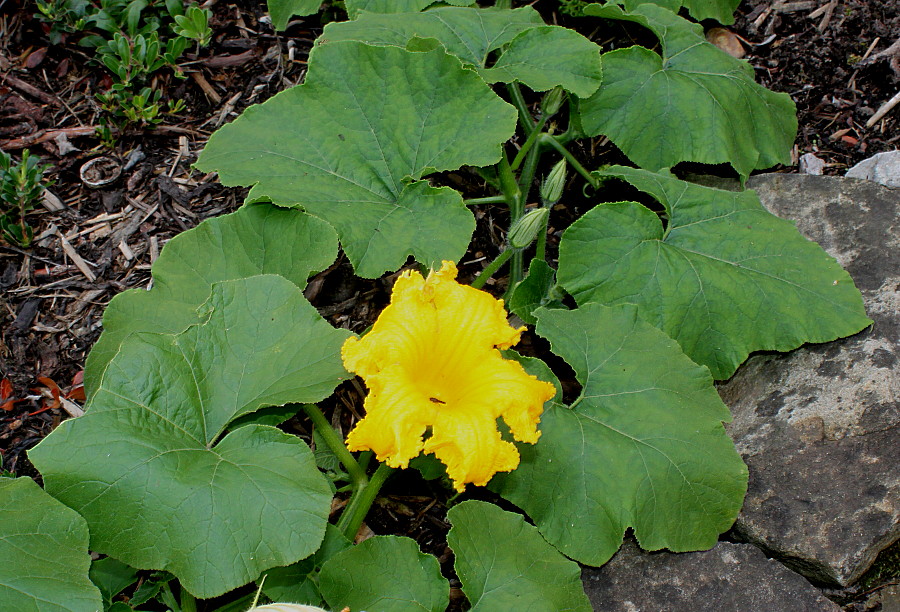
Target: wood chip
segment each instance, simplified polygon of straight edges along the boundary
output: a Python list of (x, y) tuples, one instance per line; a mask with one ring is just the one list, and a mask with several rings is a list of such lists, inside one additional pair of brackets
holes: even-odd
[(154, 263), (159, 256), (159, 246), (158, 237), (154, 235), (149, 238), (150, 244), (149, 250), (150, 254), (150, 260), (151, 264)]
[(96, 276), (90, 268), (87, 263), (77, 252), (61, 232), (57, 229), (57, 235), (61, 242), (63, 250), (73, 263), (86, 278), (92, 282), (96, 281)]
[(817, 3), (813, 0), (799, 0), (801, 1), (781, 2), (776, 2), (772, 7), (773, 11), (781, 13), (788, 13), (809, 10), (815, 8)]
[(820, 33), (825, 31), (830, 23), (834, 10), (837, 6), (839, 0), (831, 0), (825, 7), (824, 15), (820, 23), (818, 24), (817, 29)]
[(123, 240), (118, 243), (118, 248), (125, 258), (129, 262), (136, 258), (133, 252), (126, 242)]
[(60, 397), (59, 400), (63, 409), (68, 413), (71, 417), (76, 418), (84, 415), (84, 411), (79, 405), (72, 401), (64, 397)]
[(44, 208), (51, 212), (58, 212), (64, 210), (66, 207), (64, 203), (51, 191), (48, 189), (44, 189), (42, 196), (42, 204)]
[(215, 105), (219, 105), (223, 101), (221, 97), (200, 71), (190, 73), (192, 78), (201, 88), (208, 99)]

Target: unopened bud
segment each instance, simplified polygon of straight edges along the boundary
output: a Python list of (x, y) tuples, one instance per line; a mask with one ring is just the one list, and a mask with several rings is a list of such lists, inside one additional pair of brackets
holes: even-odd
[(567, 167), (566, 160), (562, 159), (553, 167), (548, 175), (543, 181), (540, 188), (540, 194), (542, 199), (545, 204), (550, 205), (555, 204), (561, 198), (566, 179), (566, 171)]
[(549, 213), (548, 208), (539, 208), (529, 212), (514, 223), (508, 234), (508, 241), (511, 247), (517, 249), (524, 248), (531, 244), (537, 236), (540, 231), (545, 227)]
[(550, 117), (556, 114), (560, 109), (565, 99), (565, 91), (560, 87), (555, 87), (543, 97), (541, 104), (541, 111), (544, 116)]

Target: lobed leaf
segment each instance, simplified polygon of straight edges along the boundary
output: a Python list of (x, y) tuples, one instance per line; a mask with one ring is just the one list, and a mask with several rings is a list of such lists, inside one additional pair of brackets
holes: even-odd
[(0, 588), (0, 609), (19, 612), (96, 612), (103, 609), (101, 593), (90, 581), (88, 574), (91, 563), (88, 547), (89, 535), (87, 525), (82, 517), (43, 491), (32, 479), (25, 477), (16, 479), (0, 477), (0, 511), (4, 519), (0, 522)]
[(681, 7), (686, 7), (693, 18), (699, 21), (707, 19), (714, 19), (722, 24), (728, 25), (734, 23), (734, 13), (740, 3), (740, 0), (616, 0), (616, 2), (624, 7), (626, 11), (634, 11), (640, 4), (655, 4), (671, 11), (676, 14)]
[(288, 566), (272, 568), (265, 573), (265, 580), (259, 579), (262, 592), (273, 601), (283, 601), (302, 602), (309, 605), (322, 606), (324, 602), (318, 586), (318, 573), (325, 562), (340, 551), (350, 548), (353, 544), (330, 522), (326, 527), (326, 532), (322, 544), (315, 554)]
[(543, 536), (565, 555), (587, 565), (601, 566), (618, 550), (626, 529), (631, 527), (645, 550), (669, 549), (677, 552), (713, 547), (719, 534), (729, 528), (740, 510), (747, 483), (747, 470), (721, 424), (731, 417), (715, 390), (707, 369), (693, 363), (667, 335), (639, 319), (633, 306), (609, 307), (588, 303), (575, 311), (538, 309), (537, 333), (550, 341), (553, 351), (570, 364), (582, 386), (582, 394), (569, 408), (555, 399), (547, 404), (541, 420), (541, 437), (536, 445), (518, 444), (522, 462), (512, 473), (495, 476), (489, 487), (527, 512)]
[(820, 247), (802, 236), (792, 222), (779, 219), (764, 209), (754, 191), (736, 193), (691, 184), (675, 178), (616, 165), (599, 175), (621, 178), (657, 199), (666, 209), (668, 224), (666, 228), (655, 213), (632, 201), (598, 205), (567, 229), (560, 244), (559, 282), (579, 303), (636, 304), (642, 318), (676, 339), (689, 357), (710, 369), (717, 380), (729, 378), (752, 350), (791, 350), (807, 342), (825, 342), (855, 333), (872, 323), (866, 316), (861, 297), (848, 274)]
[(267, 9), (270, 15), (274, 29), (277, 31), (281, 31), (285, 30), (291, 17), (294, 16), (305, 16), (317, 13), (322, 3), (321, 0), (267, 0)]
[(197, 308), (207, 300), (213, 283), (263, 274), (279, 274), (303, 289), (309, 276), (328, 267), (337, 257), (337, 236), (326, 222), (296, 210), (281, 209), (269, 204), (244, 205), (237, 212), (205, 221), (194, 228), (180, 234), (167, 243), (153, 267), (153, 290), (134, 289), (119, 294), (110, 303), (103, 315), (104, 331), (88, 356), (85, 371), (85, 386), (88, 399), (94, 394), (106, 368), (125, 338), (137, 332), (177, 333), (198, 322)]
[(338, 610), (348, 607), (353, 610), (377, 610), (381, 612), (407, 612), (421, 610), (429, 612), (444, 612), (449, 602), (449, 585), (441, 575), (439, 562), (433, 556), (421, 553), (415, 540), (398, 536), (376, 536), (332, 556), (322, 567), (319, 579), (320, 591), (331, 608)]
[[(348, 15), (352, 19), (356, 19), (362, 11), (374, 13), (407, 13), (420, 11), (435, 3), (434, 0), (345, 0), (345, 5)], [(447, 0), (445, 4), (456, 6), (469, 6), (475, 4), (474, 0)]]
[[(546, 26), (537, 11), (528, 6), (516, 9), (440, 7), (423, 12), (394, 15), (363, 13), (354, 21), (328, 24), (322, 36), (329, 41), (351, 40), (373, 45), (406, 47), (412, 38), (436, 39), (446, 50), (477, 70), (488, 83), (519, 81), (537, 91), (546, 91), (558, 85), (579, 96), (587, 97), (597, 90), (601, 80), (600, 47), (573, 30), (557, 26)], [(486, 67), (493, 52), (501, 53), (492, 67)]]
[(349, 332), (332, 328), (303, 297), (300, 288), (280, 276), (265, 275), (214, 284), (203, 322), (176, 335), (141, 333), (127, 338), (111, 361), (84, 417), (66, 421), (28, 453), (53, 495), (83, 515), (91, 528), (92, 549), (115, 557), (137, 568), (170, 570), (192, 594), (205, 598), (213, 597), (251, 581), (268, 568), (290, 564), (315, 552), (322, 540), (330, 508), (331, 490), (314, 463), (312, 452), (301, 440), (269, 426), (251, 424), (227, 431), (232, 420), (266, 406), (321, 400), (346, 376), (338, 352)]
[(448, 543), (455, 555), (455, 567), (465, 593), (472, 605), (472, 612), (490, 612), (498, 610), (522, 610), (554, 612), (589, 612), (593, 609), (583, 590), (579, 565), (568, 560), (541, 537), (536, 528), (526, 523), (521, 515), (505, 511), (493, 504), (470, 499), (448, 510), (448, 519), (453, 525), (447, 536)]
[(474, 228), (474, 218), (464, 205), (460, 194), (449, 188), (432, 188), (421, 178), (432, 172), (459, 168), (463, 164), (488, 165), (499, 160), (501, 144), (514, 134), (516, 110), (498, 98), (478, 76), (440, 48), (427, 52), (412, 52), (393, 47), (374, 47), (351, 41), (331, 42), (320, 41), (311, 56), (306, 82), (245, 111), (243, 115), (214, 134), (197, 162), (198, 167), (217, 171), (226, 185), (253, 185), (249, 199), (267, 198), (281, 206), (300, 207), (335, 226), (345, 251), (359, 275), (372, 278), (401, 266), (409, 254), (430, 267), (444, 259), (456, 261), (464, 254)]
[(593, 3), (585, 8), (586, 15), (636, 22), (652, 30), (662, 44), (662, 56), (638, 46), (608, 52), (602, 56), (604, 72), (603, 87), (579, 104), (579, 119), (587, 135), (604, 134), (640, 167), (655, 171), (685, 161), (713, 164), (729, 163), (744, 177), (754, 169), (768, 168), (778, 163), (790, 163), (790, 152), (797, 130), (795, 105), (787, 94), (772, 92), (755, 83), (752, 67), (744, 61), (733, 58), (705, 40), (702, 28), (655, 4), (639, 4), (629, 13), (612, 4), (601, 6)]

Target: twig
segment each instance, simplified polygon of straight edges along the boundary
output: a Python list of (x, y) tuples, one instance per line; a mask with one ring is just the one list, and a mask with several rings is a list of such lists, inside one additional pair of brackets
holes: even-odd
[(10, 75), (9, 73), (3, 76), (4, 81), (19, 90), (30, 95), (35, 98), (47, 104), (58, 105), (58, 101), (54, 97), (24, 81)]
[(190, 73), (192, 78), (203, 91), (213, 104), (217, 106), (221, 103), (222, 99), (218, 93), (206, 79), (200, 71)]
[(27, 136), (3, 141), (0, 141), (0, 148), (7, 149), (21, 149), (30, 146), (48, 141), (55, 140), (60, 134), (64, 134), (67, 138), (72, 137), (86, 136), (94, 134), (96, 130), (96, 126), (81, 126), (79, 127), (74, 127), (50, 130), (40, 130)]
[(881, 119), (896, 106), (900, 103), (900, 91), (879, 108), (876, 112), (866, 123), (866, 127), (870, 128)]
[(83, 275), (88, 278), (88, 280), (92, 282), (96, 281), (96, 276), (88, 266), (86, 261), (81, 257), (61, 232), (57, 229), (57, 234), (60, 239), (64, 251)]
[(848, 89), (855, 90), (856, 78), (859, 72), (859, 67), (864, 64), (880, 40), (880, 37), (876, 37), (870, 45), (858, 63), (848, 83)]
[(837, 6), (838, 0), (831, 0), (831, 2), (825, 6), (825, 13), (820, 23), (818, 24), (817, 29), (820, 33), (825, 31), (830, 23), (834, 10)]
[(864, 56), (862, 60), (857, 64), (858, 66), (866, 64), (870, 64), (882, 58), (889, 57), (900, 56), (900, 38), (887, 48), (875, 54), (870, 57)]

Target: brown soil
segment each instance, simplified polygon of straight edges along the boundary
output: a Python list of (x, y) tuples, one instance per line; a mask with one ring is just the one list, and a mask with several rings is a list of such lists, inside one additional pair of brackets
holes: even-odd
[[(71, 405), (53, 400), (54, 383), (77, 408), (79, 379), (87, 353), (100, 334), (102, 311), (111, 298), (127, 288), (149, 287), (151, 264), (168, 239), (204, 220), (237, 209), (245, 192), (224, 187), (190, 167), (211, 132), (249, 106), (303, 80), (308, 50), (321, 29), (318, 17), (297, 20), (285, 33), (275, 34), (264, 19), (264, 3), (251, 0), (213, 4), (213, 43), (185, 66), (189, 78), (178, 80), (164, 70), (157, 83), (172, 98), (185, 100), (187, 111), (152, 129), (118, 131), (108, 148), (94, 134), (102, 115), (93, 95), (110, 87), (110, 78), (71, 37), (52, 45), (31, 1), (0, 1), (0, 148), (17, 155), (27, 146), (51, 165), (52, 191), (66, 206), (61, 210), (37, 210), (29, 218), (37, 240), (28, 251), (0, 242), (0, 378), (9, 382), (2, 403), (20, 400), (0, 412), (2, 468), (18, 475), (39, 478), (25, 454), (65, 418)], [(826, 173), (837, 174), (875, 153), (897, 148), (899, 108), (868, 129), (864, 123), (900, 89), (900, 54), (878, 55), (900, 38), (900, 4), (893, 0), (837, 0), (830, 13), (815, 10), (827, 0), (788, 3), (771, 0), (744, 0), (732, 30), (743, 37), (759, 81), (773, 90), (788, 92), (797, 103), (800, 126), (795, 157), (811, 152), (826, 162)], [(375, 507), (368, 525), (377, 532), (409, 534), (446, 563), (450, 553), (444, 541), (446, 488), (411, 475), (408, 480), (388, 486), (384, 501)], [(356, 279), (344, 257), (312, 281), (306, 295), (331, 323), (358, 331), (366, 328), (386, 303), (393, 276), (374, 281)], [(501, 207), (483, 206), (474, 210), (481, 222), (460, 276), (468, 281), (499, 251), (506, 214)], [(360, 386), (346, 383), (326, 405), (336, 425), (350, 428), (362, 403)], [(103, 154), (123, 169), (120, 178), (101, 189), (90, 189), (79, 178), (82, 165)], [(612, 146), (598, 139), (574, 147), (590, 167), (622, 159)], [(441, 179), (472, 197), (487, 195), (476, 175), (462, 170)], [(551, 225), (560, 231), (578, 215), (587, 201), (554, 210)], [(550, 19), (575, 27), (580, 20), (553, 14), (554, 2), (536, 5)], [(295, 417), (284, 426), (309, 440), (309, 423)], [(498, 278), (494, 288), (501, 292), (506, 279)], [(797, 165), (779, 170), (797, 172)]]

